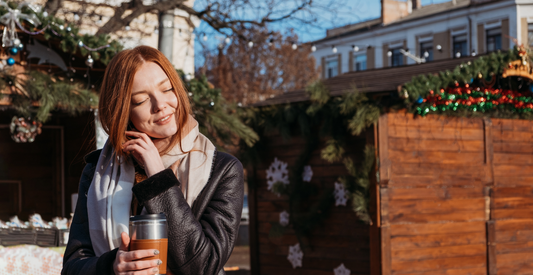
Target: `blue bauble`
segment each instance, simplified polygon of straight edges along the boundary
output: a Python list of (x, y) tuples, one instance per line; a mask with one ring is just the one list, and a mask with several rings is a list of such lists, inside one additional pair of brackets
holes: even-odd
[(14, 59), (11, 57), (7, 59), (7, 64), (11, 66), (15, 64), (15, 59)]
[(9, 53), (12, 55), (16, 55), (18, 52), (18, 48), (16, 47), (12, 47), (9, 49)]
[(532, 91), (533, 93), (533, 85), (532, 83), (529, 87), (531, 93)]
[(417, 103), (419, 104), (423, 103), (423, 99), (424, 98), (420, 97), (417, 99)]

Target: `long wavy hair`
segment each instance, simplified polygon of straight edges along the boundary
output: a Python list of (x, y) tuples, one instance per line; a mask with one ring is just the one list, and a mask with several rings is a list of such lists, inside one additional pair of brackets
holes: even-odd
[(182, 130), (191, 112), (191, 108), (187, 93), (179, 76), (168, 59), (157, 49), (147, 46), (138, 46), (134, 48), (122, 51), (115, 56), (110, 62), (105, 71), (102, 85), (100, 89), (99, 109), (98, 114), (103, 128), (108, 135), (117, 156), (123, 156), (122, 144), (128, 140), (125, 133), (130, 122), (130, 112), (133, 80), (136, 73), (142, 65), (148, 62), (152, 62), (160, 66), (167, 76), (171, 84), (178, 99), (178, 106), (176, 112), (176, 120), (178, 128), (177, 133), (171, 137), (169, 145), (160, 152), (160, 154), (165, 154), (179, 142), (182, 135)]

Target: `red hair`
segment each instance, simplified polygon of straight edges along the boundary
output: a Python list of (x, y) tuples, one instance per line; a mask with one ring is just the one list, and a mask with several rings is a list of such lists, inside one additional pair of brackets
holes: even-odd
[(132, 88), (134, 77), (139, 68), (147, 62), (152, 62), (160, 66), (167, 76), (171, 84), (178, 99), (178, 106), (176, 112), (178, 131), (171, 139), (168, 147), (162, 150), (160, 154), (166, 153), (179, 142), (182, 134), (182, 129), (191, 113), (191, 109), (187, 93), (179, 76), (170, 61), (157, 49), (147, 46), (138, 46), (134, 48), (122, 51), (115, 56), (106, 68), (102, 85), (100, 89), (99, 109), (98, 113), (103, 129), (109, 136), (109, 140), (114, 148), (117, 156), (123, 156), (122, 144), (128, 140), (125, 134), (129, 122)]

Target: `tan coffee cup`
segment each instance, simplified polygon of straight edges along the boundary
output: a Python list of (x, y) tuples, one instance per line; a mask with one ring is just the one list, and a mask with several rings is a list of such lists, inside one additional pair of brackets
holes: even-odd
[(129, 249), (130, 251), (144, 249), (151, 249), (158, 250), (160, 254), (141, 259), (144, 260), (158, 259), (162, 261), (162, 263), (159, 267), (159, 274), (167, 274), (167, 261), (168, 245), (167, 228), (166, 217), (164, 213), (157, 214), (139, 215), (130, 217), (129, 227), (130, 237), (131, 240)]

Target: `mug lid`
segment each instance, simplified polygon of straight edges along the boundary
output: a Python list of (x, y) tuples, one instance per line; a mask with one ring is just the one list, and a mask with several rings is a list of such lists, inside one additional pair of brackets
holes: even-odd
[(150, 220), (166, 220), (166, 215), (162, 212), (158, 214), (150, 214), (142, 215), (130, 216), (130, 221)]

